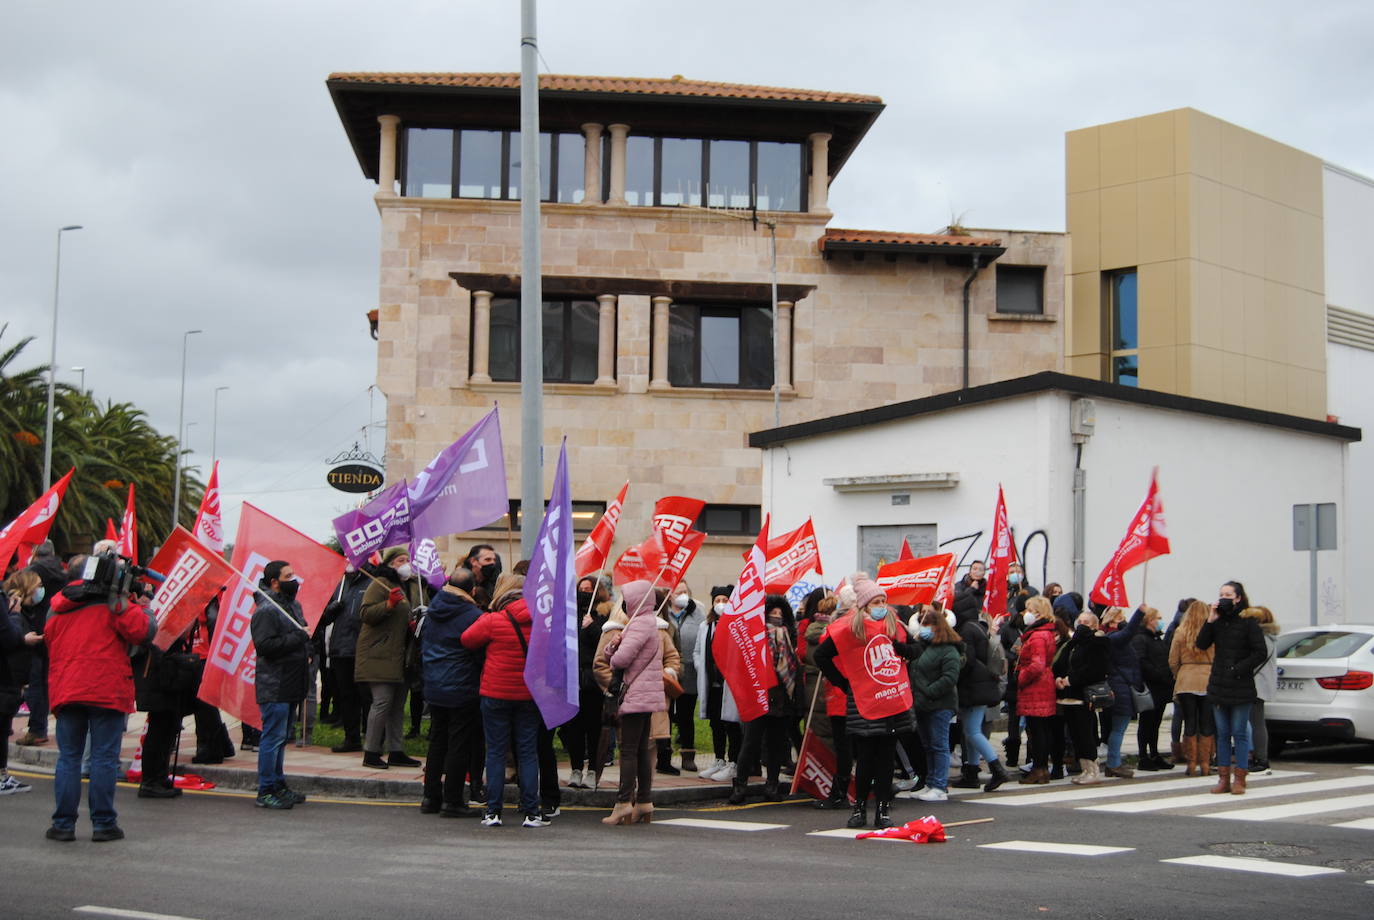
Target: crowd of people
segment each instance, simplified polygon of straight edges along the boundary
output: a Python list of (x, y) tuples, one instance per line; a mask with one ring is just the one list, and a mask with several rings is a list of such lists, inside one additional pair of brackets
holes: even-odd
[[(597, 788), (605, 767), (619, 759), (619, 783), (607, 826), (651, 822), (654, 775), (690, 775), (730, 786), (729, 803), (743, 804), (760, 776), (765, 800), (781, 801), (806, 744), (828, 747), (836, 765), (818, 809), (847, 810), (850, 828), (875, 827), (890, 827), (893, 798), (944, 802), (951, 786), (991, 793), (1009, 782), (1033, 785), (1067, 777), (1080, 786), (1180, 766), (1190, 775), (1218, 774), (1214, 793), (1244, 794), (1248, 772), (1267, 769), (1263, 706), (1276, 689), (1274, 617), (1229, 580), (1213, 603), (1186, 597), (1168, 623), (1156, 608), (1102, 608), (1052, 583), (1037, 591), (1015, 563), (1006, 576), (1006, 610), (987, 611), (988, 574), (979, 561), (957, 582), (950, 607), (896, 605), (867, 573), (853, 573), (834, 591), (818, 587), (795, 609), (783, 595), (767, 595), (765, 638), (775, 677), (763, 716), (743, 721), (713, 641), (734, 586), (715, 586), (701, 598), (684, 582), (669, 589), (638, 580), (615, 587), (603, 574), (578, 580), (579, 708), (572, 720), (550, 729), (523, 678), (533, 620), (524, 595), (525, 562), (506, 573), (494, 548), (480, 544), (454, 563), (442, 588), (432, 592), (417, 576), (405, 546), (390, 547), (361, 568), (349, 567), (312, 631), (296, 597), (297, 581), (289, 559), (270, 562), (262, 573), (252, 619), (260, 732), (245, 724), (242, 748), (258, 755), (258, 807), (286, 811), (307, 801), (286, 783), (283, 751), (298, 731), (303, 743), (317, 717), (339, 724), (344, 736), (335, 753), (357, 753), (368, 768), (424, 767), (421, 813), (502, 826), (506, 783), (516, 784), (521, 827), (546, 828), (559, 813), (563, 788)], [(80, 558), (63, 563), (44, 545), (30, 566), (5, 580), (7, 609), (0, 623), (0, 717), (8, 728), (24, 701), (31, 719), (18, 744), (46, 743), (49, 708), (56, 715), (59, 753), (50, 839), (73, 840), (82, 776), (89, 777), (94, 840), (120, 839), (113, 800), (121, 737), (135, 708), (148, 713), (139, 797), (176, 797), (169, 764), (185, 715), (196, 716), (196, 762), (216, 763), (236, 753), (220, 713), (195, 698), (218, 601), (165, 653), (149, 644), (156, 630), (145, 587), (112, 615), (105, 598), (83, 593)], [(421, 712), (430, 717), (424, 762), (406, 755), (404, 739), (419, 733)], [(0, 795), (29, 791), (0, 760)], [(1135, 720), (1138, 757), (1130, 767), (1122, 743)], [(1172, 736), (1159, 753), (1164, 709), (1173, 702)], [(989, 738), (991, 725), (1005, 721), (1001, 750)], [(569, 758), (567, 779), (560, 774), (556, 738)], [(698, 722), (711, 750), (697, 751)]]

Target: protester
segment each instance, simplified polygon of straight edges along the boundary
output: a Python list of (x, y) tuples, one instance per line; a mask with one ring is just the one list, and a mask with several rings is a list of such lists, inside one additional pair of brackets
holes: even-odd
[(1174, 688), (1176, 712), (1182, 725), (1181, 748), (1187, 764), (1186, 776), (1208, 775), (1215, 746), (1215, 725), (1213, 711), (1206, 698), (1207, 688), (1215, 655), (1214, 648), (1198, 648), (1196, 640), (1211, 610), (1205, 602), (1191, 599), (1170, 644), (1169, 665), (1175, 680)]
[[(355, 663), (355, 680), (367, 683), (372, 700), (364, 743), (363, 765), (375, 769), (386, 769), (391, 766), (417, 767), (421, 763), (404, 752), (405, 701), (404, 660), (413, 613), (420, 605), (418, 581), (414, 576), (407, 547), (393, 546), (383, 551), (380, 564), (375, 569), (375, 577), (365, 590), (360, 607), (360, 626)], [(384, 749), (388, 754), (387, 760), (381, 759)]]
[[(50, 609), (49, 599), (54, 598), (67, 583), (66, 570), (61, 561), (56, 555), (52, 541), (46, 540), (34, 546), (32, 562), (25, 571), (37, 576), (43, 588), (23, 610), (27, 631), (42, 637)], [(47, 743), (49, 710), (48, 687), (48, 652), (45, 644), (41, 641), (30, 645), (30, 672), (26, 694), (29, 710), (28, 731), (15, 742), (18, 746), (34, 746)]]
[(491, 545), (479, 544), (473, 546), (460, 564), (474, 573), (475, 583), (473, 594), (475, 601), (484, 609), (489, 609), (493, 598), (493, 592), (497, 581), (502, 572), (502, 563), (499, 556)]
[(1007, 614), (1014, 614), (1019, 610), (1023, 610), (1024, 601), (1039, 594), (1036, 588), (1029, 584), (1022, 565), (1014, 560), (1009, 563), (1006, 579)]
[[(669, 715), (672, 725), (676, 728), (681, 756), (681, 772), (697, 772), (695, 741), (698, 680), (694, 658), (697, 636), (705, 621), (705, 616), (699, 604), (692, 598), (686, 581), (682, 581), (674, 590), (666, 612), (673, 642), (682, 662), (679, 682), (684, 692), (670, 703)], [(670, 747), (660, 746), (658, 772), (671, 773)]]
[(1031, 771), (1018, 781), (1023, 784), (1046, 784), (1050, 782), (1049, 765), (1051, 746), (1051, 721), (1056, 712), (1055, 684), (1052, 665), (1057, 639), (1056, 620), (1050, 602), (1041, 596), (1027, 599), (1023, 617), (1027, 628), (1021, 635), (1021, 644), (1017, 664), (1017, 685), (1016, 714), (1025, 717)]
[[(12, 733), (12, 721), (22, 701), (24, 688), (28, 675), (28, 658), (24, 653), (26, 642), (25, 624), (22, 615), (22, 607), (32, 600), (35, 593), (44, 590), (40, 580), (31, 572), (18, 572), (7, 579), (4, 586), (5, 597), (0, 600), (0, 719), (5, 729), (5, 739), (0, 744), (0, 796), (31, 791), (31, 787), (8, 773), (9, 737)], [(36, 635), (27, 634), (37, 641)]]
[(654, 592), (649, 582), (640, 580), (623, 584), (621, 591), (628, 622), (600, 653), (608, 659), (611, 668), (622, 672), (623, 692), (619, 708), (619, 726), (621, 746), (620, 783), (614, 808), (601, 822), (609, 826), (651, 821), (653, 812), (651, 797), (654, 771), (650, 733), (651, 713), (667, 711), (663, 690), (662, 641), (659, 637), (654, 614)]
[(1122, 748), (1125, 732), (1136, 712), (1131, 688), (1142, 688), (1144, 684), (1140, 664), (1131, 643), (1138, 632), (1146, 614), (1146, 607), (1136, 609), (1127, 622), (1122, 608), (1110, 608), (1101, 619), (1110, 644), (1111, 660), (1108, 679), (1114, 694), (1109, 733), (1107, 739), (1107, 753), (1105, 775), (1125, 779), (1133, 778), (1134, 770), (1123, 763)]
[(1264, 715), (1266, 702), (1275, 699), (1277, 692), (1276, 638), (1281, 630), (1272, 613), (1267, 607), (1253, 606), (1244, 611), (1242, 615), (1258, 622), (1266, 645), (1267, 655), (1265, 662), (1255, 673), (1256, 699), (1252, 707), (1250, 721), (1252, 736), (1252, 743), (1249, 772), (1266, 775), (1270, 772), (1269, 761), (1269, 737)]
[(472, 571), (461, 567), (454, 569), (445, 586), (433, 597), (419, 638), (425, 697), (429, 702), (431, 715), (429, 748), (425, 763), (424, 794), (420, 807), (421, 813), (437, 813), (442, 817), (472, 817), (478, 813), (465, 804), (464, 781), (472, 750), (482, 729), (480, 706), (480, 680), (484, 655), (464, 648), (460, 636), (483, 615), (470, 593), (476, 584)]
[(305, 617), (296, 598), (299, 584), (290, 562), (276, 559), (264, 566), (250, 627), (257, 656), (255, 696), (262, 720), (262, 731), (258, 754), (258, 807), (284, 811), (306, 801), (306, 797), (288, 787), (284, 772), (284, 752), (291, 707), (304, 701), (307, 692), (310, 646)]
[(195, 686), (191, 692), (196, 738), (196, 750), (191, 762), (197, 764), (219, 764), (235, 755), (235, 748), (218, 708), (200, 699), (197, 694), (217, 622), (220, 605), (225, 589), (222, 585), (216, 594), (199, 613), (188, 634), (187, 638), (196, 666)]
[[(334, 682), (338, 720), (344, 731), (344, 740), (330, 749), (335, 753), (352, 753), (363, 751), (362, 734), (371, 705), (371, 696), (365, 684), (359, 682), (356, 676), (356, 655), (361, 626), (361, 610), (363, 599), (371, 581), (366, 572), (356, 568), (349, 563), (332, 599), (325, 607), (320, 623), (329, 628), (326, 644)], [(363, 707), (364, 694), (368, 706)]]
[[(178, 744), (184, 717), (194, 711), (194, 699), (201, 675), (200, 661), (191, 653), (189, 642), (180, 637), (164, 652), (152, 645), (144, 649), (132, 660), (137, 710), (147, 713), (143, 742), (142, 773), (137, 797), (161, 799), (179, 797), (183, 792), (175, 786), (171, 768), (171, 758)], [(146, 604), (151, 601), (151, 596), (141, 600)]]
[(522, 595), (524, 576), (508, 574), (495, 579), (491, 609), (463, 632), (461, 641), (464, 648), (485, 653), (479, 691), (486, 746), (486, 811), (481, 824), (490, 827), (502, 827), (506, 752), (514, 738), (522, 827), (541, 828), (550, 823), (540, 809), (539, 798), (538, 732), (543, 721), (523, 677), (533, 619)]
[(1160, 756), (1158, 748), (1158, 735), (1167, 702), (1173, 698), (1173, 679), (1168, 662), (1169, 648), (1164, 639), (1164, 625), (1159, 611), (1151, 607), (1143, 607), (1146, 613), (1141, 629), (1131, 641), (1133, 650), (1138, 660), (1144, 685), (1149, 691), (1154, 704), (1152, 708), (1138, 714), (1137, 744), (1139, 753), (1137, 769), (1151, 771), (1172, 769), (1174, 764)]
[(1100, 626), (1097, 616), (1090, 612), (1083, 612), (1077, 616), (1073, 634), (1057, 653), (1052, 665), (1059, 711), (1067, 728), (1080, 769), (1070, 782), (1081, 785), (1092, 785), (1101, 782), (1096, 756), (1098, 742), (1097, 723), (1087, 696), (1086, 688), (1106, 682), (1110, 666), (1110, 643)]
[(794, 717), (793, 701), (799, 681), (799, 666), (791, 636), (786, 626), (784, 610), (790, 615), (790, 606), (783, 596), (767, 595), (765, 599), (765, 619), (769, 658), (777, 681), (768, 691), (766, 714), (743, 724), (743, 738), (736, 775), (732, 781), (732, 792), (727, 801), (731, 804), (741, 804), (746, 800), (748, 780), (756, 771), (766, 772), (765, 795), (769, 801), (780, 801), (783, 797), (780, 786), (780, 778), (789, 747), (788, 724)]
[(712, 608), (707, 615), (705, 624), (699, 631), (693, 659), (698, 678), (698, 716), (708, 720), (711, 728), (714, 759), (712, 763), (698, 773), (699, 777), (717, 782), (732, 782), (736, 776), (742, 733), (737, 707), (727, 683), (714, 658), (713, 640), (720, 617), (726, 612), (734, 586), (714, 586), (711, 591)]
[(604, 697), (593, 672), (595, 656), (604, 625), (610, 612), (610, 583), (604, 576), (586, 576), (578, 581), (577, 602), (579, 620), (579, 710), (576, 716), (561, 727), (559, 733), (570, 759), (570, 773), (568, 783), (569, 788), (590, 788), (588, 780), (594, 781), (597, 765), (591, 761), (595, 758), (601, 730), (602, 704)]
[(64, 842), (74, 840), (81, 792), (81, 759), (89, 736), (91, 759), (88, 795), (94, 842), (121, 840), (126, 835), (118, 825), (114, 801), (121, 741), (129, 713), (134, 710), (134, 689), (129, 646), (148, 644), (157, 631), (156, 619), (137, 604), (109, 606), (107, 589), (82, 583), (69, 584), (51, 601), (52, 614), (44, 635), (50, 658), (50, 700), (56, 718), (59, 755), (54, 780), (55, 809), (46, 838)]
[[(919, 652), (908, 667), (919, 733), (927, 755), (926, 789), (917, 796), (920, 801), (939, 802), (947, 800), (950, 759), (949, 738), (951, 721), (959, 705), (959, 685), (961, 669), (967, 654), (965, 643), (940, 613), (930, 610), (921, 616), (916, 646)], [(977, 776), (976, 762), (973, 767), (975, 781)]]
[[(998, 676), (991, 668), (989, 633), (980, 618), (981, 611), (965, 605), (955, 612), (956, 629), (964, 659), (958, 682), (958, 715), (963, 737), (963, 748), (967, 758), (961, 766), (961, 777), (955, 784), (956, 788), (979, 788), (979, 757), (987, 764), (991, 776), (983, 790), (992, 792), (1010, 779), (983, 729), (988, 707), (1001, 703), (1002, 695)], [(919, 725), (920, 693), (916, 692)], [(927, 758), (930, 763), (930, 751), (927, 743)]]
[(1229, 793), (1239, 795), (1245, 794), (1251, 746), (1250, 713), (1257, 696), (1254, 674), (1266, 663), (1268, 651), (1258, 619), (1240, 616), (1251, 605), (1240, 582), (1230, 580), (1221, 586), (1218, 600), (1196, 638), (1198, 649), (1216, 648), (1207, 688), (1207, 698), (1212, 707), (1216, 724), (1218, 783), (1211, 791), (1216, 794)]

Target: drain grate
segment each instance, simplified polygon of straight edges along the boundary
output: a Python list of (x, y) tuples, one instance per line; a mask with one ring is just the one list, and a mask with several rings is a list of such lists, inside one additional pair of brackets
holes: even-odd
[(1234, 842), (1212, 844), (1205, 847), (1212, 852), (1223, 856), (1258, 858), (1287, 858), (1311, 856), (1317, 852), (1314, 848), (1298, 845), (1291, 845), (1266, 842)]

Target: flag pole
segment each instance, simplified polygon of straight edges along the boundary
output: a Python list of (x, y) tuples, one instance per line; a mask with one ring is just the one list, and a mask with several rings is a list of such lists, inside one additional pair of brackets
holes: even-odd
[(1148, 565), (1149, 561), (1147, 558), (1143, 564), (1142, 582), (1141, 605), (1143, 607), (1146, 603), (1146, 590), (1148, 575)]
[[(805, 763), (804, 757), (807, 743), (814, 735), (812, 730), (815, 705), (823, 678), (818, 670), (817, 678), (811, 699), (806, 721), (807, 728), (800, 748), (798, 752), (798, 768), (794, 773), (790, 794), (796, 794), (802, 772), (801, 766)], [(832, 782), (837, 778), (832, 778)]]

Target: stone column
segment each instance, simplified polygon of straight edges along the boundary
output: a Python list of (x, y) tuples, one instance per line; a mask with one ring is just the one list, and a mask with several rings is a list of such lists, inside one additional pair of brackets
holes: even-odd
[(395, 186), (397, 175), (397, 141), (399, 117), (394, 115), (380, 115), (378, 119), (380, 126), (380, 149), (378, 169), (378, 196), (394, 196), (396, 192)]
[(828, 145), (831, 135), (827, 133), (816, 133), (809, 136), (811, 147), (811, 173), (810, 178), (808, 210), (814, 213), (829, 213), (828, 204)]
[(671, 387), (668, 378), (669, 344), (669, 308), (673, 298), (666, 296), (658, 295), (652, 297), (652, 335), (650, 381), (649, 390), (663, 390)]
[(581, 126), (585, 141), (584, 164), (584, 204), (600, 204), (602, 197), (601, 181), (602, 177), (602, 125), (590, 123)]
[(616, 296), (611, 294), (603, 294), (596, 297), (599, 306), (598, 375), (595, 384), (599, 386), (614, 385), (615, 329)]
[(611, 134), (610, 190), (607, 204), (626, 206), (625, 192), (626, 170), (626, 141), (630, 126), (622, 124), (613, 124), (608, 127)]
[(777, 362), (776, 375), (777, 385), (780, 393), (789, 393), (794, 392), (792, 380), (792, 348), (793, 302), (780, 300), (777, 304), (778, 311), (775, 320), (777, 324), (777, 354), (774, 358)]
[(489, 372), (489, 345), (490, 319), (492, 292), (484, 291), (473, 291), (471, 298), (473, 317), (473, 323), (471, 340), (472, 354), (472, 372), (469, 383), (491, 383)]

